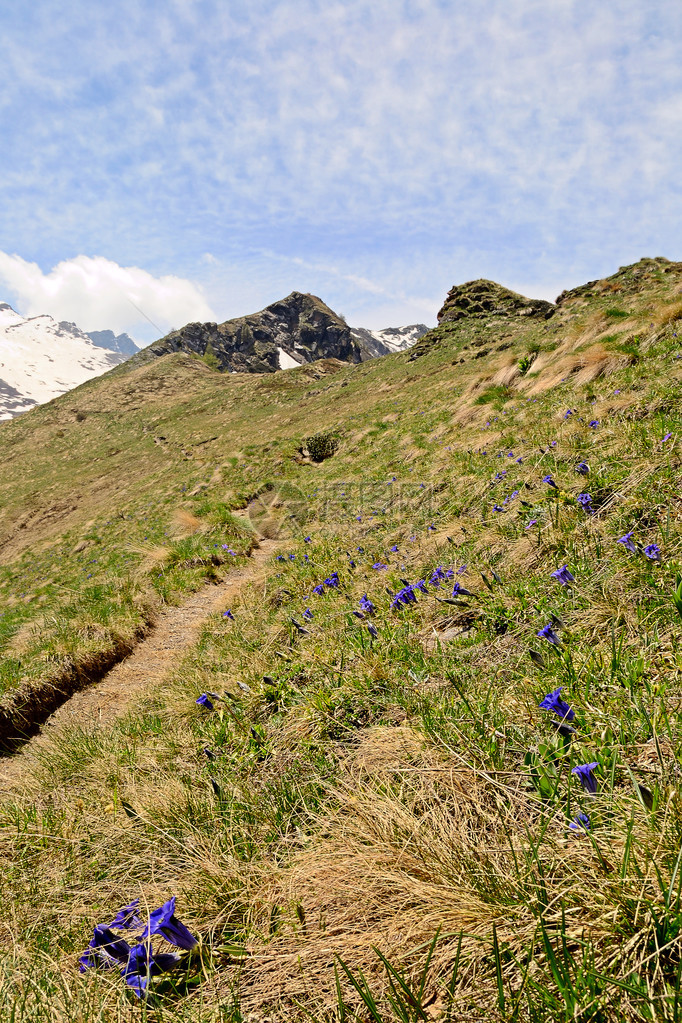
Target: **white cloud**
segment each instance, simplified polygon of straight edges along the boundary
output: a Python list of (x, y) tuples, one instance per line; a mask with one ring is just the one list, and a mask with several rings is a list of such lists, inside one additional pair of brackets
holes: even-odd
[(152, 324), (156, 336), (193, 320), (207, 321), (216, 318), (199, 286), (189, 280), (170, 275), (156, 277), (140, 267), (124, 267), (109, 259), (82, 255), (59, 263), (46, 274), (39, 266), (18, 256), (0, 252), (0, 285), (22, 315), (29, 316), (47, 313), (56, 319), (75, 322), (82, 330), (112, 329), (117, 332), (125, 331), (148, 336)]

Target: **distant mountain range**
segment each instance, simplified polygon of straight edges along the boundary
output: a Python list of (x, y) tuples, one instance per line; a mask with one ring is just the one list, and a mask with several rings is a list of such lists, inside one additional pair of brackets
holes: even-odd
[[(0, 303), (0, 420), (9, 419), (72, 389), (92, 377), (101, 374), (126, 360), (125, 346), (133, 341), (126, 335), (115, 336), (111, 331), (97, 332), (94, 338), (82, 331), (74, 323), (58, 322), (48, 315), (24, 318), (7, 303)], [(113, 350), (102, 344), (101, 335), (108, 335), (119, 348)]]
[(223, 322), (191, 323), (167, 335), (134, 356), (132, 365), (144, 364), (157, 357), (180, 351), (188, 351), (203, 357), (208, 353), (217, 360), (217, 365), (222, 371), (267, 373), (291, 368), (325, 358), (357, 363), (405, 349), (415, 343), (429, 329), (423, 324), (373, 331), (363, 328), (352, 328), (318, 297), (307, 293), (292, 292), (289, 296), (268, 306), (259, 312)]
[(328, 358), (355, 363), (404, 350), (415, 344), (429, 329), (423, 324), (374, 330), (351, 327), (315, 295), (296, 292), (256, 313), (220, 323), (190, 323), (142, 349), (125, 333), (117, 335), (111, 330), (84, 332), (73, 323), (56, 321), (48, 314), (25, 319), (6, 303), (0, 303), (0, 419), (10, 419), (69, 390), (127, 360), (131, 369), (161, 356), (184, 350), (204, 358), (208, 355), (215, 366), (225, 372), (269, 373)]

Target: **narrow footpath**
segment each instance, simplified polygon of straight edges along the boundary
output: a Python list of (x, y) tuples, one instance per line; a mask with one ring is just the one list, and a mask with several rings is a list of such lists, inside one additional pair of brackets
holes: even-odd
[(51, 715), (39, 732), (16, 753), (0, 758), (0, 790), (9, 790), (20, 782), (22, 776), (29, 772), (36, 755), (62, 729), (77, 725), (85, 729), (108, 724), (126, 713), (131, 704), (149, 694), (158, 691), (177, 663), (196, 642), (203, 624), (210, 614), (225, 609), (244, 586), (263, 577), (263, 564), (278, 544), (275, 540), (261, 539), (244, 566), (231, 572), (222, 583), (205, 585), (180, 606), (167, 608), (160, 613), (155, 624), (130, 654), (113, 668), (98, 682), (74, 694)]

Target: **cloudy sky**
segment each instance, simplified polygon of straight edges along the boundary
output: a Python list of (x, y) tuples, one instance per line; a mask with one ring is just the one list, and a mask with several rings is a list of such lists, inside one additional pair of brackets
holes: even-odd
[(313, 291), (355, 325), (378, 327), (421, 321), (432, 323), (450, 285), (478, 277), (490, 277), (532, 296), (553, 298), (563, 288), (605, 275), (645, 255), (681, 259), (682, 168), (682, 4), (665, 0), (317, 0), (69, 0), (4, 3), (0, 96), (0, 295), (26, 316), (45, 311), (89, 329), (127, 330), (144, 343), (191, 319), (224, 319), (258, 309), (293, 290)]

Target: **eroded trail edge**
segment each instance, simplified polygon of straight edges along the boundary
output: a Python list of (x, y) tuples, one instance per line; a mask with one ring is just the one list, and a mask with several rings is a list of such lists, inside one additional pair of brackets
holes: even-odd
[(72, 684), (55, 691), (56, 704), (50, 701), (40, 709), (37, 718), (32, 719), (24, 712), (29, 721), (24, 727), (28, 734), (24, 739), (0, 735), (2, 739), (14, 742), (14, 748), (0, 758), (0, 784), (4, 787), (12, 784), (23, 769), (24, 760), (35, 752), (61, 728), (75, 724), (86, 729), (109, 723), (126, 712), (134, 702), (160, 687), (184, 652), (196, 642), (203, 624), (210, 614), (226, 608), (242, 587), (262, 576), (263, 563), (277, 545), (275, 541), (262, 539), (252, 552), (247, 564), (231, 573), (219, 584), (208, 584), (196, 592), (182, 605), (166, 608), (160, 612), (154, 624), (132, 649), (122, 649), (97, 677), (74, 677)]

